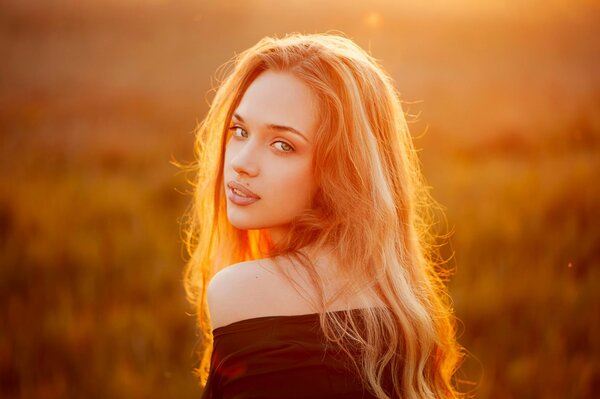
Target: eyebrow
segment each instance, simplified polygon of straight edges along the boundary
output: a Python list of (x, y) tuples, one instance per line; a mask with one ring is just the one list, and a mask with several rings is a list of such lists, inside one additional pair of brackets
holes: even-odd
[[(306, 137), (306, 136), (296, 129), (292, 127), (283, 125), (271, 124), (267, 124), (266, 127), (271, 130), (284, 131), (288, 131), (292, 133), (296, 134), (300, 136), (307, 142), (309, 142), (309, 141)], [(234, 112), (233, 117), (235, 118), (241, 122), (245, 123), (244, 119), (238, 114)]]

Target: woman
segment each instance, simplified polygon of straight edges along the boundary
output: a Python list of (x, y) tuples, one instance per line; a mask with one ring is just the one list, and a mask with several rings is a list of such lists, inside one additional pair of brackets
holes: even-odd
[(278, 39), (266, 37), (234, 59), (233, 68), (219, 85), (207, 116), (197, 130), (197, 180), (186, 232), (190, 258), (184, 278), (189, 299), (196, 307), (202, 336), (201, 363), (198, 372), (206, 398), (280, 398), (284, 397), (321, 398), (453, 398), (458, 396), (451, 380), (461, 358), (450, 302), (435, 267), (430, 215), (434, 202), (428, 195), (398, 96), (391, 79), (373, 58), (348, 38), (330, 34), (291, 35)]

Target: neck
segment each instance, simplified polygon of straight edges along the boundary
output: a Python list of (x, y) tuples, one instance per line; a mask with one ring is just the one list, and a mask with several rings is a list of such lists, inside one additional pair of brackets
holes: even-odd
[(274, 227), (268, 229), (269, 236), (271, 241), (275, 244), (276, 244), (280, 243), (282, 239), (285, 235), (288, 229), (285, 227)]

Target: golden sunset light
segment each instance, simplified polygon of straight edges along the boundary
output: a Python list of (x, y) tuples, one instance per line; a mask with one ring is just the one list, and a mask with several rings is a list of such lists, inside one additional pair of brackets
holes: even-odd
[[(0, 41), (2, 48), (0, 83), (0, 161), (3, 165), (0, 183), (0, 297), (0, 398), (200, 398), (202, 391), (193, 370), (200, 364), (195, 351), (204, 343), (183, 286), (185, 266), (194, 240), (183, 233), (192, 201), (204, 198), (195, 191), (196, 174), (218, 174), (205, 165), (196, 164), (195, 137), (236, 57), (265, 37), (282, 37), (290, 33), (341, 33), (366, 51), (389, 75), (399, 97), (412, 142), (425, 179), (423, 186), (441, 207), (430, 211), (439, 221), (431, 226), (441, 258), (433, 272), (442, 274), (457, 321), (457, 339), (466, 356), (455, 378), (459, 389), (476, 398), (600, 398), (599, 346), (600, 326), (600, 184), (600, 2), (591, 0), (461, 1), (277, 1), (57, 0), (31, 1), (7, 0), (0, 3)], [(355, 131), (374, 132), (363, 141), (346, 140), (348, 148), (360, 142), (365, 151), (377, 147), (382, 166), (371, 174), (398, 176), (392, 187), (409, 191), (401, 183), (412, 176), (389, 166), (393, 156), (408, 163), (396, 146), (376, 141), (384, 123), (399, 120), (390, 112)], [(283, 113), (294, 108), (273, 100), (273, 93), (301, 93), (305, 110), (313, 97), (272, 76), (261, 93), (272, 100), (244, 109), (251, 115), (267, 116), (277, 108), (290, 119), (313, 121), (312, 114)], [(363, 174), (339, 172), (346, 182), (364, 182), (363, 192), (382, 196), (396, 213), (409, 212), (412, 206), (392, 201), (390, 192), (362, 181)], [(238, 129), (221, 113), (213, 124), (242, 140), (250, 133), (251, 117)], [(289, 193), (299, 189), (277, 174), (286, 205), (297, 199)], [(383, 104), (372, 100), (362, 108), (350, 108), (343, 116), (365, 115)], [(254, 256), (263, 230), (248, 228)], [(303, 149), (290, 139), (276, 145), (286, 152)], [(251, 202), (241, 188), (230, 188), (234, 200)], [(360, 215), (360, 199), (347, 209), (348, 218)], [(196, 206), (208, 216), (220, 215), (203, 203)], [(349, 169), (362, 158), (343, 157)], [(226, 261), (229, 255), (212, 255), (210, 262)], [(366, 96), (365, 83), (352, 91)], [(324, 166), (310, 173), (338, 171)], [(287, 130), (271, 120), (272, 131)], [(409, 237), (395, 242), (417, 246)], [(243, 222), (244, 213), (227, 215)], [(279, 163), (269, 163), (271, 169), (284, 170)]]

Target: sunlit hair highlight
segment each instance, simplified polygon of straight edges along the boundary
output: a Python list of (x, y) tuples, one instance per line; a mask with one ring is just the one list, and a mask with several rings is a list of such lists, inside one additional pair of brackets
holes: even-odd
[[(348, 356), (349, 363), (369, 390), (380, 398), (459, 398), (452, 379), (463, 355), (456, 341), (455, 320), (444, 282), (445, 277), (436, 256), (435, 236), (432, 232), (436, 203), (430, 196), (394, 84), (375, 59), (349, 39), (339, 34), (291, 34), (281, 38), (266, 37), (224, 66), (224, 73), (206, 117), (197, 128), (194, 200), (186, 215), (186, 247), (190, 255), (185, 274), (185, 285), (189, 300), (196, 307), (201, 334), (200, 365), (197, 371), (203, 386), (208, 375), (212, 342), (205, 288), (214, 274), (227, 265), (268, 256), (289, 259), (305, 269), (318, 295), (314, 300), (316, 308), (321, 309), (321, 326), (327, 339), (339, 345), (348, 354), (359, 352), (361, 356)], [(275, 245), (264, 231), (235, 229), (227, 220), (223, 176), (224, 151), (230, 120), (245, 91), (257, 76), (267, 70), (290, 73), (308, 86), (319, 101), (320, 121), (313, 148), (314, 178), (319, 187), (311, 208), (298, 216), (283, 239)], [(347, 281), (334, 298), (325, 298), (320, 275), (302, 249), (332, 249), (340, 281)], [(334, 299), (358, 292), (371, 292), (385, 306), (361, 308), (361, 314), (323, 312)]]

